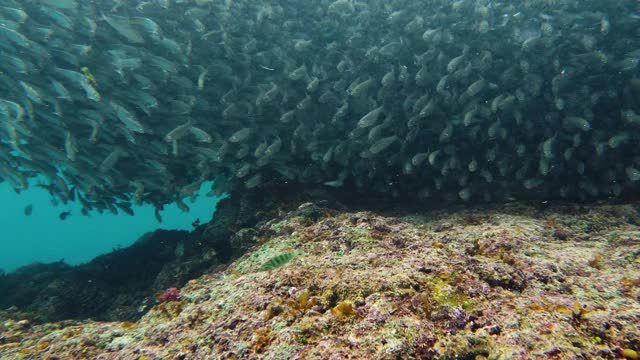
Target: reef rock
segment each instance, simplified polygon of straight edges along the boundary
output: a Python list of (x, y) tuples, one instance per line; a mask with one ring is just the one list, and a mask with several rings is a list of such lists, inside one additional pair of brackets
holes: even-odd
[(4, 311), (0, 325), (0, 359), (424, 359), (521, 359), (632, 358), (640, 348), (640, 262), (639, 257), (640, 233), (637, 205), (599, 204), (587, 206), (556, 204), (512, 204), (438, 211), (410, 210), (363, 211), (340, 209), (316, 201), (274, 210), (252, 226), (233, 230), (235, 238), (251, 235), (250, 249), (223, 270), (213, 271), (189, 281), (174, 297), (158, 303), (137, 322), (66, 321), (36, 325), (19, 318), (18, 312)]

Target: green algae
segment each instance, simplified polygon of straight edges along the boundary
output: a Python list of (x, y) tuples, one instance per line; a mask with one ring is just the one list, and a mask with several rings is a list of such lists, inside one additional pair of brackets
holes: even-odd
[(430, 278), (429, 284), (431, 288), (431, 297), (439, 304), (449, 307), (461, 307), (466, 310), (469, 310), (474, 306), (470, 298), (462, 292), (457, 290), (449, 291), (446, 289), (451, 286), (443, 280), (437, 277)]
[(290, 219), (286, 219), (279, 222), (274, 223), (270, 225), (270, 229), (277, 233), (279, 233), (284, 227), (288, 225), (291, 221)]

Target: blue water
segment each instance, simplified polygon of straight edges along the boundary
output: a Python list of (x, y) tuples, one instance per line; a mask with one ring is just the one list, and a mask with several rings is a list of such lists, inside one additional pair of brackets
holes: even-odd
[[(165, 210), (161, 214), (164, 222), (160, 223), (155, 219), (153, 206), (134, 207), (135, 217), (124, 214), (117, 215), (106, 213), (91, 212), (89, 217), (81, 215), (79, 203), (70, 203), (66, 205), (53, 206), (48, 193), (43, 189), (32, 186), (28, 191), (17, 194), (4, 181), (0, 186), (0, 202), (2, 206), (2, 215), (0, 219), (0, 269), (9, 272), (21, 266), (36, 262), (50, 262), (62, 260), (70, 264), (79, 264), (90, 260), (98, 255), (109, 252), (116, 248), (128, 246), (145, 233), (159, 228), (168, 229), (191, 230), (193, 222), (198, 218), (202, 224), (208, 222), (212, 216), (219, 198), (205, 196), (210, 187), (210, 183), (205, 183), (202, 187), (195, 203), (186, 202), (192, 210), (185, 214), (174, 204), (165, 206)], [(59, 219), (59, 214), (64, 211), (71, 211), (71, 215), (63, 221)], [(25, 216), (24, 209), (30, 203), (33, 207), (31, 216)]]

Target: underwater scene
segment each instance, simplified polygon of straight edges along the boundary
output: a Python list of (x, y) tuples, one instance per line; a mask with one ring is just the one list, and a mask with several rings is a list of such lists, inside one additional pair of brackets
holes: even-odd
[(640, 1), (625, 0), (0, 0), (0, 258), (0, 359), (192, 360), (196, 359), (640, 359)]

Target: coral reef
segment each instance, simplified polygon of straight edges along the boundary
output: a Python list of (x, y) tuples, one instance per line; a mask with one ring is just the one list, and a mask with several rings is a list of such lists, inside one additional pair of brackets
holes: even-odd
[[(520, 203), (442, 210), (388, 209), (384, 211), (345, 210), (320, 202), (306, 202), (267, 211), (249, 227), (232, 229), (236, 237), (246, 236), (248, 251), (225, 267), (192, 279), (179, 290), (180, 298), (157, 304), (137, 322), (62, 321), (37, 325), (21, 318), (18, 311), (0, 313), (0, 359), (432, 359), (635, 359), (640, 348), (640, 219), (637, 204), (613, 204), (573, 205), (544, 203), (526, 204)], [(286, 253), (296, 253), (293, 258), (266, 271), (259, 270), (268, 260)]]

